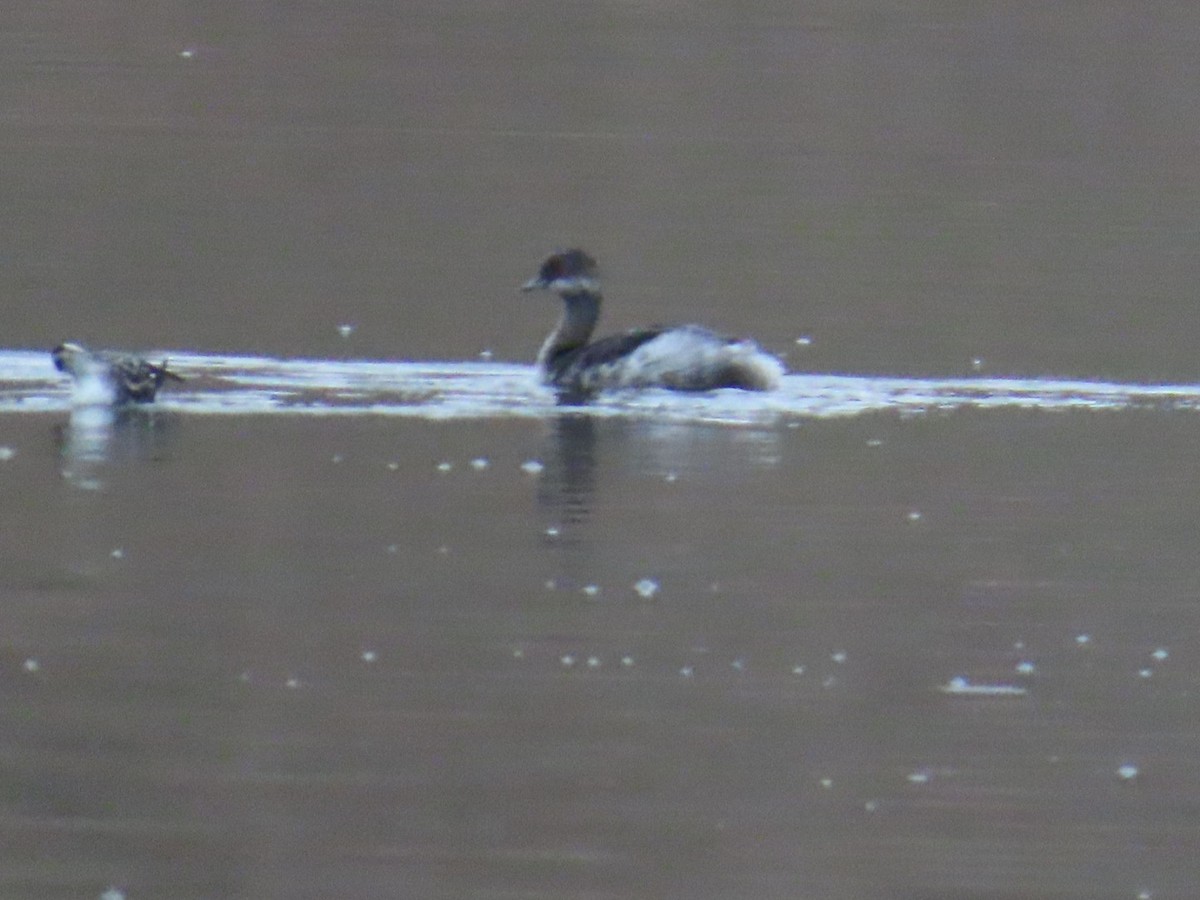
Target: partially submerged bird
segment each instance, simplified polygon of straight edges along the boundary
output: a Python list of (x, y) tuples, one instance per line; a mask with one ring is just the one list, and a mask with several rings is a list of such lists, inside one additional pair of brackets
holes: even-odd
[(584, 396), (606, 389), (660, 387), (684, 391), (701, 391), (722, 388), (765, 390), (775, 387), (784, 371), (781, 362), (748, 339), (729, 339), (696, 325), (643, 328), (590, 341), (598, 320), (602, 301), (595, 260), (580, 249), (557, 252), (544, 261), (537, 275), (522, 286), (524, 291), (540, 289), (555, 291), (564, 302), (564, 312), (558, 324), (544, 342), (536, 359), (544, 382), (564, 392)]
[(111, 388), (113, 404), (152, 403), (157, 392), (166, 380), (185, 381), (183, 377), (168, 369), (166, 360), (157, 365), (138, 356), (108, 351), (90, 351), (77, 343), (65, 342), (52, 349), (51, 353), (55, 368), (70, 375), (76, 382), (89, 377), (97, 379)]

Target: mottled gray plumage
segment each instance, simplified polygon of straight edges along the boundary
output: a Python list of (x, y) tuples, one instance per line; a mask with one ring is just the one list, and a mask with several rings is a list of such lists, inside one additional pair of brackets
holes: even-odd
[(157, 392), (166, 380), (184, 381), (183, 377), (168, 369), (166, 360), (157, 365), (139, 356), (109, 351), (90, 351), (77, 343), (65, 342), (52, 349), (51, 354), (55, 367), (77, 380), (86, 375), (95, 375), (112, 386), (114, 404), (147, 403), (154, 401)]

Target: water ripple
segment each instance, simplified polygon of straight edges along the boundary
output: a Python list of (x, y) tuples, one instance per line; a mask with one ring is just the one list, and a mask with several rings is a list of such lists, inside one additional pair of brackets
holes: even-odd
[[(344, 361), (207, 355), (159, 350), (151, 358), (169, 357), (172, 368), (187, 377), (190, 383), (162, 393), (156, 407), (188, 415), (361, 415), (456, 419), (507, 417), (542, 418), (563, 411), (552, 392), (540, 384), (532, 366), (489, 362)], [(989, 378), (930, 379), (807, 374), (791, 374), (775, 392), (761, 394), (729, 390), (689, 395), (659, 390), (601, 396), (585, 408), (591, 415), (636, 417), (739, 425), (766, 424), (788, 419), (842, 417), (889, 411), (907, 414), (962, 408), (1014, 407), (1049, 410), (1069, 409), (1200, 408), (1200, 385), (1135, 384), (1074, 380)], [(46, 352), (0, 351), (0, 413), (42, 413), (68, 411), (78, 404), (68, 381), (54, 369)]]

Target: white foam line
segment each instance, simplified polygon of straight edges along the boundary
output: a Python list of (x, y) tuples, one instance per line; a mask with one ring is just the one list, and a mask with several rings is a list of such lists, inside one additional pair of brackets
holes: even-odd
[[(243, 415), (392, 416), (437, 419), (506, 417), (541, 418), (564, 411), (530, 366), (490, 362), (470, 362), (292, 359), (158, 351), (148, 354), (151, 359), (165, 358), (193, 384), (163, 391), (155, 408), (195, 415)], [(619, 416), (729, 425), (764, 425), (786, 418), (833, 418), (889, 411), (907, 415), (962, 408), (1119, 409), (1150, 407), (1200, 409), (1200, 384), (1129, 384), (1080, 380), (980, 378), (935, 379), (797, 374), (786, 376), (778, 390), (767, 393), (724, 391), (695, 395), (655, 391), (600, 396), (582, 410), (593, 416)], [(0, 351), (0, 413), (44, 413), (70, 409), (70, 382), (54, 369), (45, 351)]]

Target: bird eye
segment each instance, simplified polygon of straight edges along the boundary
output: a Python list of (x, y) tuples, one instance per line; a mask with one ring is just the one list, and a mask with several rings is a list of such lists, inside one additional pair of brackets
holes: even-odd
[(541, 280), (548, 282), (554, 281), (562, 275), (564, 271), (564, 265), (560, 256), (556, 255), (546, 260), (541, 270), (540, 275)]

